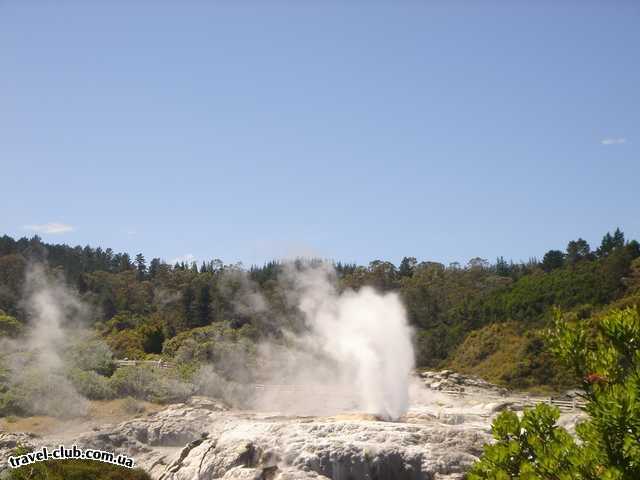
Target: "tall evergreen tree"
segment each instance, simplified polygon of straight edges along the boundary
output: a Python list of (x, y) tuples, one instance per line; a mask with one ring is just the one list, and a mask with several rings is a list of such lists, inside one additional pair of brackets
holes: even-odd
[(131, 269), (132, 267), (132, 263), (130, 257), (127, 253), (124, 253), (116, 255), (116, 257), (119, 261), (118, 266), (118, 271), (123, 272)]
[(182, 296), (182, 307), (184, 319), (185, 327), (190, 328), (196, 326), (194, 322), (194, 306), (195, 294), (193, 288), (189, 285), (183, 289)]
[(591, 256), (591, 252), (589, 244), (582, 238), (578, 238), (578, 240), (572, 241), (568, 243), (567, 250), (567, 262), (572, 265), (581, 260), (587, 259)]
[(618, 228), (617, 227), (612, 238), (613, 249), (614, 248), (622, 248), (625, 244), (625, 240), (624, 233)]
[(195, 314), (197, 317), (196, 321), (199, 326), (207, 326), (210, 322), (210, 311), (211, 295), (209, 286), (206, 283), (199, 288), (198, 293), (196, 298), (195, 309)]
[(417, 264), (417, 259), (414, 257), (404, 257), (401, 262), (399, 267), (398, 272), (401, 277), (408, 277), (413, 275), (415, 268)]
[(542, 267), (547, 273), (555, 269), (560, 268), (563, 266), (565, 258), (565, 254), (558, 250), (549, 250), (544, 256), (542, 262)]
[(495, 267), (496, 273), (497, 275), (504, 276), (509, 276), (511, 272), (511, 269), (505, 258), (501, 256), (497, 258)]
[(137, 276), (139, 280), (143, 280), (145, 277), (147, 270), (145, 259), (142, 253), (138, 253), (135, 258), (135, 262), (137, 270)]
[(161, 262), (160, 258), (153, 258), (150, 263), (149, 268), (149, 277), (153, 279), (154, 278), (155, 278), (158, 273), (160, 269)]

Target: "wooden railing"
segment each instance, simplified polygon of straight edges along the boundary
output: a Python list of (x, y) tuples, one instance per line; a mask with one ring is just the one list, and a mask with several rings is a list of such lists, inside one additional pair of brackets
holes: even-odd
[(117, 360), (115, 361), (118, 367), (129, 366), (135, 366), (139, 365), (150, 366), (161, 368), (174, 368), (174, 364), (160, 360), (135, 360), (123, 359), (121, 360)]

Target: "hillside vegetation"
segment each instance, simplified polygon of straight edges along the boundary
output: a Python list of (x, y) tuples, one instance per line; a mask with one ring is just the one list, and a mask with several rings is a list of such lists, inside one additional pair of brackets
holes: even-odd
[[(260, 339), (282, 339), (283, 331), (299, 329), (298, 314), (288, 303), (285, 266), (277, 262), (247, 268), (215, 260), (199, 263), (170, 265), (156, 257), (148, 262), (142, 253), (133, 257), (107, 249), (43, 243), (39, 237), (14, 239), (6, 235), (0, 238), (0, 343), (14, 346), (0, 349), (0, 412), (26, 414), (39, 409), (23, 400), (69, 383), (85, 398), (100, 399), (129, 396), (157, 401), (174, 401), (197, 389), (199, 366), (206, 362), (223, 381), (236, 379), (240, 361), (245, 366)], [(605, 313), (610, 309), (640, 304), (640, 243), (626, 240), (620, 230), (605, 235), (595, 251), (582, 239), (570, 242), (564, 251), (551, 250), (540, 259), (517, 264), (500, 258), (494, 263), (476, 257), (464, 265), (420, 261), (406, 256), (398, 266), (378, 259), (365, 266), (335, 263), (339, 289), (358, 289), (368, 285), (385, 292), (392, 291), (400, 294), (415, 332), (416, 366), (430, 369), (447, 367), (481, 376), (487, 380), (515, 388), (563, 388), (573, 384), (563, 367), (548, 354), (547, 335), (554, 307), (579, 322)], [(33, 314), (24, 300), (27, 273), (33, 264), (46, 264), (45, 275), (58, 284), (66, 284), (89, 309), (71, 305), (87, 331), (73, 340), (64, 353), (63, 367), (42, 386), (42, 374), (22, 355), (20, 380), (9, 374), (19, 349), (20, 340), (30, 334)], [(163, 359), (173, 362), (179, 367), (168, 372), (149, 369), (115, 368), (114, 358)]]

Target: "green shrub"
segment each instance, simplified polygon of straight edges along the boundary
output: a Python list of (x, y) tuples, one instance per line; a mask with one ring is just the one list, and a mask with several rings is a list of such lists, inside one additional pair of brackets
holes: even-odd
[(541, 404), (532, 409), (526, 409), (521, 420), (516, 413), (509, 411), (502, 412), (493, 422), (492, 433), (496, 441), (494, 444), (486, 446), (481, 460), (475, 464), (467, 477), (468, 480), (551, 479), (559, 479), (584, 478), (572, 476), (578, 463), (578, 447), (569, 433), (555, 424), (560, 414), (556, 408), (545, 404)]
[(118, 396), (125, 397), (129, 396), (140, 399), (161, 403), (168, 403), (186, 400), (193, 392), (193, 387), (180, 379), (175, 371), (168, 369), (163, 369), (151, 366), (129, 366), (119, 368), (111, 378), (111, 385)]
[(104, 376), (108, 376), (112, 375), (116, 368), (112, 353), (107, 344), (100, 339), (91, 338), (75, 342), (66, 352), (66, 358), (72, 367), (87, 371), (92, 371)]
[(0, 337), (5, 336), (14, 337), (21, 333), (23, 329), (23, 325), (14, 317), (9, 315), (4, 314), (4, 312), (0, 310)]
[(120, 358), (137, 359), (142, 359), (145, 357), (144, 342), (144, 336), (137, 330), (128, 330), (115, 331), (110, 334), (105, 340), (116, 357)]
[(77, 392), (88, 399), (93, 400), (102, 400), (114, 398), (115, 393), (111, 385), (110, 379), (99, 374), (93, 371), (86, 371), (75, 368), (69, 374), (70, 379)]
[(14, 469), (8, 471), (6, 475), (6, 480), (151, 480), (151, 478), (147, 473), (140, 469), (130, 469), (109, 464), (104, 462), (84, 460), (64, 460), (60, 461), (53, 461), (39, 462), (35, 464)]
[(572, 369), (582, 383), (588, 419), (576, 426), (577, 442), (565, 430), (557, 426), (558, 410), (545, 405), (526, 411), (521, 421), (513, 412), (503, 412), (494, 422), (492, 428), (496, 443), (485, 447), (484, 453), (468, 475), (468, 480), (529, 479), (553, 479), (564, 480), (577, 479), (636, 480), (640, 477), (640, 315), (637, 308), (614, 310), (590, 322), (569, 323), (557, 313), (555, 327), (550, 338), (552, 350), (567, 367)]
[(20, 372), (20, 376), (0, 398), (0, 408), (4, 408), (7, 413), (21, 415), (49, 415), (61, 417), (70, 417), (84, 415), (88, 407), (86, 399), (79, 394), (66, 376), (60, 373), (42, 371), (35, 367), (31, 367)]
[(27, 405), (24, 398), (12, 390), (8, 390), (0, 394), (0, 417), (14, 415), (23, 415), (28, 413)]
[[(177, 365), (196, 365), (205, 363), (213, 366), (217, 373), (228, 379), (233, 378), (237, 380), (248, 380), (248, 376), (255, 358), (255, 345), (249, 336), (253, 334), (251, 328), (232, 329), (226, 324), (221, 323), (185, 331), (165, 343), (163, 352), (165, 356), (171, 356)], [(193, 368), (192, 372), (198, 368)]]

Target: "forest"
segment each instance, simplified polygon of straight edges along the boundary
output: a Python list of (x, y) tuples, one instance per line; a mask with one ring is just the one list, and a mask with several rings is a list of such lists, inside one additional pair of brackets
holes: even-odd
[[(65, 350), (63, 376), (85, 398), (96, 399), (130, 396), (158, 401), (171, 401), (194, 392), (202, 365), (212, 365), (221, 379), (237, 378), (233, 358), (245, 358), (262, 339), (281, 339), (284, 330), (297, 328), (292, 310), (286, 299), (285, 263), (275, 261), (247, 268), (240, 264), (225, 264), (217, 258), (197, 264), (169, 264), (158, 257), (148, 261), (142, 252), (133, 256), (108, 249), (44, 243), (39, 237), (14, 239), (5, 234), (0, 240), (0, 414), (27, 414), (47, 409), (23, 401), (36, 395), (38, 370), (29, 368), (29, 360), (21, 360), (25, 372), (19, 380), (8, 373), (21, 340), (29, 333), (32, 313), (24, 301), (29, 268), (39, 264), (48, 278), (70, 290), (84, 308), (77, 307), (84, 333)], [(368, 285), (382, 292), (397, 292), (405, 306), (414, 334), (417, 367), (426, 369), (449, 368), (516, 389), (555, 390), (572, 387), (573, 378), (549, 353), (547, 334), (557, 310), (576, 323), (640, 303), (640, 244), (618, 229), (604, 235), (596, 249), (580, 238), (568, 243), (567, 248), (547, 251), (540, 260), (534, 257), (525, 262), (512, 262), (500, 257), (494, 263), (478, 257), (463, 264), (455, 263), (448, 265), (404, 256), (399, 265), (378, 259), (365, 266), (333, 262), (339, 290), (357, 290)], [(161, 359), (179, 366), (169, 374), (114, 367), (114, 359)], [(323, 262), (318, 259), (298, 259), (293, 264)]]

